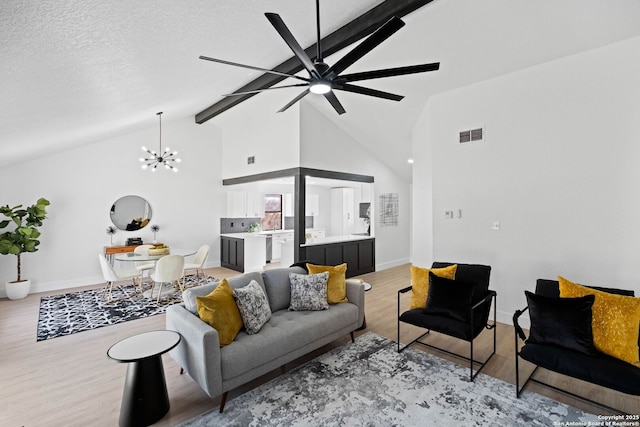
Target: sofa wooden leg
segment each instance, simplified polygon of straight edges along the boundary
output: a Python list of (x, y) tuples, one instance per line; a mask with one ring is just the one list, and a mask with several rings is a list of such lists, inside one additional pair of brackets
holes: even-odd
[(224, 392), (221, 399), (220, 407), (219, 412), (222, 413), (223, 413), (224, 407), (225, 406), (228, 394), (228, 392)]
[(352, 342), (353, 343), (355, 342), (353, 330), (350, 334)]
[(179, 375), (180, 373), (180, 375), (184, 374), (184, 370), (181, 366), (180, 369)]

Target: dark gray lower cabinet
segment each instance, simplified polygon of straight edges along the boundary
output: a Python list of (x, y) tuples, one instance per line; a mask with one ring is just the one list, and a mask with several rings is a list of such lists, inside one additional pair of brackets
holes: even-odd
[(244, 240), (239, 238), (221, 237), (221, 266), (240, 272), (244, 272)]
[(343, 242), (320, 245), (316, 245), (304, 247), (305, 252), (302, 258), (303, 259), (314, 264), (325, 265), (338, 265), (343, 263), (347, 263), (346, 277), (351, 277), (375, 271), (375, 238), (371, 239)]

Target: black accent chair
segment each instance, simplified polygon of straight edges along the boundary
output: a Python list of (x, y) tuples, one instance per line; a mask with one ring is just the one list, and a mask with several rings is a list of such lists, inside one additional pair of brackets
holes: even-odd
[[(475, 264), (458, 264), (455, 279), (461, 281), (474, 283), (473, 296), (470, 304), (464, 308), (469, 312), (468, 321), (463, 321), (445, 314), (435, 314), (427, 313), (421, 308), (411, 309), (401, 314), (400, 301), (401, 295), (412, 290), (411, 286), (398, 290), (398, 304), (397, 343), (399, 352), (416, 343), (432, 348), (468, 361), (470, 365), (470, 381), (473, 381), (480, 371), (486, 365), (496, 352), (496, 292), (489, 289), (491, 266)], [(433, 345), (421, 340), (432, 331), (437, 332), (469, 342), (470, 348), (469, 357)], [(493, 352), (483, 361), (474, 360), (474, 340), (485, 328), (493, 331)], [(401, 323), (407, 323), (419, 327), (427, 329), (425, 333), (401, 348), (400, 341), (400, 329)], [(443, 268), (455, 263), (451, 263), (434, 262), (431, 268)], [(493, 324), (488, 323), (492, 302), (493, 304)], [(474, 374), (474, 363), (480, 366)]]
[[(529, 308), (528, 306), (521, 310), (516, 310), (513, 316), (515, 336), (516, 395), (519, 399), (521, 393), (530, 382), (536, 383), (618, 414), (629, 415), (620, 410), (534, 378), (534, 376), (540, 367), (555, 372), (595, 384), (627, 394), (640, 396), (640, 369), (628, 363), (602, 353), (589, 355), (554, 345), (527, 342), (528, 338), (519, 324), (518, 320)], [(555, 280), (538, 279), (536, 285), (536, 295), (554, 298), (560, 298), (559, 282)], [(520, 387), (520, 358), (532, 363), (536, 366)], [(634, 291), (591, 286), (591, 288), (609, 293), (630, 296), (634, 296)], [(519, 338), (525, 343), (519, 350), (521, 345)]]

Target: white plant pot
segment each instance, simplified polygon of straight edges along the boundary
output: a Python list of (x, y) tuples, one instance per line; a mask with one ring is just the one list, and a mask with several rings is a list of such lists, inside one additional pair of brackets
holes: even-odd
[(24, 298), (29, 294), (31, 286), (31, 280), (24, 280), (19, 282), (6, 282), (6, 288), (5, 286), (6, 293), (8, 298), (12, 300), (16, 300)]

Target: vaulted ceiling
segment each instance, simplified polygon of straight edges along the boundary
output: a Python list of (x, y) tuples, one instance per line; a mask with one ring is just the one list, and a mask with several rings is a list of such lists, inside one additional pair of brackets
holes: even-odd
[[(197, 56), (205, 55), (269, 69), (291, 57), (291, 52), (264, 16), (264, 12), (278, 12), (304, 48), (315, 42), (315, 0), (163, 0), (113, 1), (3, 0), (0, 5), (0, 167), (155, 125), (157, 111), (164, 111), (163, 120), (192, 117), (262, 73), (203, 61)], [(640, 3), (634, 0), (436, 0), (403, 18), (407, 25), (348, 70), (352, 72), (440, 61), (442, 67), (436, 72), (369, 81), (366, 86), (406, 96), (400, 103), (340, 92), (339, 97), (348, 113), (338, 117), (324, 99), (310, 99), (320, 110), (405, 176), (411, 176), (405, 160), (411, 155), (410, 133), (429, 96), (639, 35)], [(321, 0), (322, 35), (329, 34), (383, 1), (379, 0)], [(273, 114), (300, 91), (296, 89), (282, 89), (274, 98), (273, 109), (257, 113)], [(340, 58), (344, 51), (324, 59), (330, 64)], [(215, 117), (202, 126), (216, 123)]]

